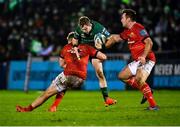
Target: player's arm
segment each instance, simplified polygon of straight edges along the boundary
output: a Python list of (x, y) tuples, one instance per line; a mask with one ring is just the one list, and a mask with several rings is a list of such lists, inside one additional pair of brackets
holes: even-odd
[(149, 37), (144, 40), (145, 46), (144, 53), (141, 55), (146, 58), (146, 57), (151, 50), (153, 45), (153, 43), (150, 37)]
[(151, 50), (153, 45), (153, 43), (150, 37), (148, 37), (144, 40), (145, 46), (144, 51), (142, 55), (138, 58), (141, 62), (143, 64), (145, 64), (146, 60), (145, 60), (147, 56)]
[(120, 36), (119, 34), (112, 34), (108, 39), (105, 44), (105, 47), (108, 48), (109, 48), (116, 43), (118, 43), (122, 41), (123, 40)]
[(103, 53), (99, 51), (97, 51), (96, 56), (96, 57), (102, 61), (103, 61), (107, 59), (107, 56)]
[(64, 59), (61, 57), (59, 57), (59, 65), (63, 68), (67, 67), (66, 66), (66, 63)]
[(107, 59), (107, 56), (103, 53), (102, 52), (97, 50), (93, 47), (88, 45), (89, 46), (86, 46), (88, 53), (91, 57), (96, 57), (98, 59), (103, 61)]
[(73, 45), (76, 56), (78, 59), (79, 61), (80, 59), (80, 54), (79, 56), (77, 45), (78, 47), (78, 38), (77, 40), (78, 36), (78, 34), (79, 33), (75, 32), (74, 37), (72, 40), (72, 45)]

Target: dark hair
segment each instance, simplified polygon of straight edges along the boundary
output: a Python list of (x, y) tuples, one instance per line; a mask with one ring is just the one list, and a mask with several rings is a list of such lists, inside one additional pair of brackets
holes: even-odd
[(127, 17), (129, 17), (133, 22), (136, 18), (136, 11), (132, 9), (123, 9), (122, 11), (121, 9), (121, 14), (124, 14), (125, 13)]
[(90, 24), (90, 19), (86, 16), (82, 16), (79, 18), (79, 22), (78, 23), (80, 27), (84, 27), (82, 26), (86, 25)]
[(74, 32), (70, 32), (67, 37), (67, 41), (68, 40), (74, 37)]

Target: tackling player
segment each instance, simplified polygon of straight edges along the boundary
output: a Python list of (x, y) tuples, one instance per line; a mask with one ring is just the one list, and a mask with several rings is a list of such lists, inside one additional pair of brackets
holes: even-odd
[(122, 12), (121, 18), (121, 22), (125, 30), (121, 33), (116, 35), (117, 34), (112, 35), (109, 40), (105, 44), (107, 48), (114, 44), (115, 43), (120, 42), (124, 40), (128, 42), (128, 46), (130, 50), (132, 57), (134, 61), (130, 63), (125, 67), (123, 71), (122, 71), (118, 74), (119, 79), (135, 88), (138, 88), (143, 94), (149, 103), (149, 107), (146, 109), (151, 110), (158, 110), (159, 108), (156, 103), (153, 97), (151, 89), (147, 83), (146, 84), (146, 80), (155, 64), (156, 60), (155, 55), (152, 51), (152, 47), (153, 43), (147, 32), (143, 26), (135, 21), (136, 12), (134, 10), (130, 9), (123, 9)]
[[(74, 46), (78, 58), (78, 53), (76, 49), (76, 45), (77, 47), (78, 43), (83, 44), (87, 44), (92, 46), (96, 48), (96, 49), (100, 49), (101, 47), (102, 46), (98, 43), (95, 43), (94, 40), (94, 36), (99, 33), (101, 33), (107, 37), (105, 38), (109, 38), (110, 36), (110, 34), (104, 26), (97, 22), (89, 19), (88, 17), (84, 16), (83, 16), (79, 18), (78, 26), (75, 31), (75, 36), (74, 34), (73, 42), (72, 42)], [(99, 80), (99, 85), (101, 89), (103, 97), (105, 102), (105, 106), (107, 106), (115, 104), (117, 101), (109, 97), (108, 98), (107, 82), (103, 72), (103, 68), (101, 60), (94, 57), (90, 57), (92, 58), (90, 59), (92, 64), (95, 69), (96, 75)]]
[(89, 57), (96, 57), (102, 61), (107, 59), (106, 55), (92, 47), (86, 44), (81, 44), (77, 47), (81, 58), (82, 59), (78, 60), (75, 54), (75, 53), (72, 43), (65, 45), (61, 52), (59, 60), (59, 63), (64, 69), (65, 70), (61, 73), (54, 79), (49, 87), (50, 88), (47, 88), (45, 92), (29, 105), (27, 107), (23, 107), (18, 105), (16, 106), (16, 110), (19, 112), (29, 112), (33, 110), (41, 105), (50, 97), (58, 93), (60, 93), (57, 95), (60, 95), (69, 88), (75, 87), (79, 87), (83, 82), (86, 78), (87, 74), (87, 66), (89, 59)]
[[(66, 90), (63, 91), (57, 94), (53, 103), (48, 110), (48, 111), (52, 112), (56, 112), (57, 110), (57, 108), (63, 98), (66, 91)], [(68, 44), (70, 44), (72, 41), (73, 36), (74, 38), (74, 32), (70, 32), (67, 37)], [(60, 66), (63, 68), (67, 67), (66, 66), (65, 62), (64, 65)]]

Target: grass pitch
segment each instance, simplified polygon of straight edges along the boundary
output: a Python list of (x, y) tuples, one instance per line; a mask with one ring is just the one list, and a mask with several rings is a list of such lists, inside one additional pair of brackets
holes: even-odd
[(164, 125), (169, 126), (180, 125), (180, 91), (156, 90), (154, 94), (155, 98), (158, 103), (160, 107), (160, 111), (148, 111), (144, 110), (149, 104), (140, 105), (140, 102), (142, 95), (139, 91), (110, 91), (109, 93), (111, 97), (117, 99), (118, 103), (115, 105), (108, 107), (104, 107), (102, 96), (100, 91), (67, 91), (65, 96), (58, 108), (58, 111), (54, 113), (48, 112), (47, 110), (51, 104), (55, 97), (50, 98), (48, 101), (38, 108), (31, 112), (26, 113), (22, 113), (16, 112), (15, 108), (16, 104), (21, 104), (19, 105), (25, 106), (29, 104), (37, 97), (42, 93), (35, 91), (31, 91), (27, 94), (21, 91), (0, 91), (0, 126), (35, 126), (67, 126), (65, 125), (73, 126), (131, 126), (129, 125), (155, 126), (153, 125), (162, 126)]

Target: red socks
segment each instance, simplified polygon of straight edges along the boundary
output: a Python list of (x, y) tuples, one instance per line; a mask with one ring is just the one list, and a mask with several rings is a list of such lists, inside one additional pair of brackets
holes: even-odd
[(154, 99), (150, 88), (148, 84), (146, 82), (140, 89), (138, 84), (134, 77), (133, 77), (131, 78), (127, 81), (127, 84), (131, 85), (133, 88), (136, 88), (140, 90), (144, 95), (147, 99), (149, 103), (150, 106), (152, 107), (156, 106), (156, 103)]
[(133, 87), (134, 88), (140, 89), (139, 88), (139, 86), (135, 80), (135, 78), (133, 77), (129, 79), (128, 78), (127, 84)]
[(57, 93), (56, 98), (54, 102), (51, 107), (56, 106), (57, 107), (61, 101), (64, 95), (65, 94), (58, 94)]
[(146, 83), (141, 87), (140, 91), (141, 89), (141, 91), (147, 99), (149, 103), (149, 104), (151, 107), (155, 107), (156, 105), (156, 103), (154, 99), (150, 88), (148, 84)]
[(26, 111), (32, 111), (34, 109), (31, 104), (23, 109)]

